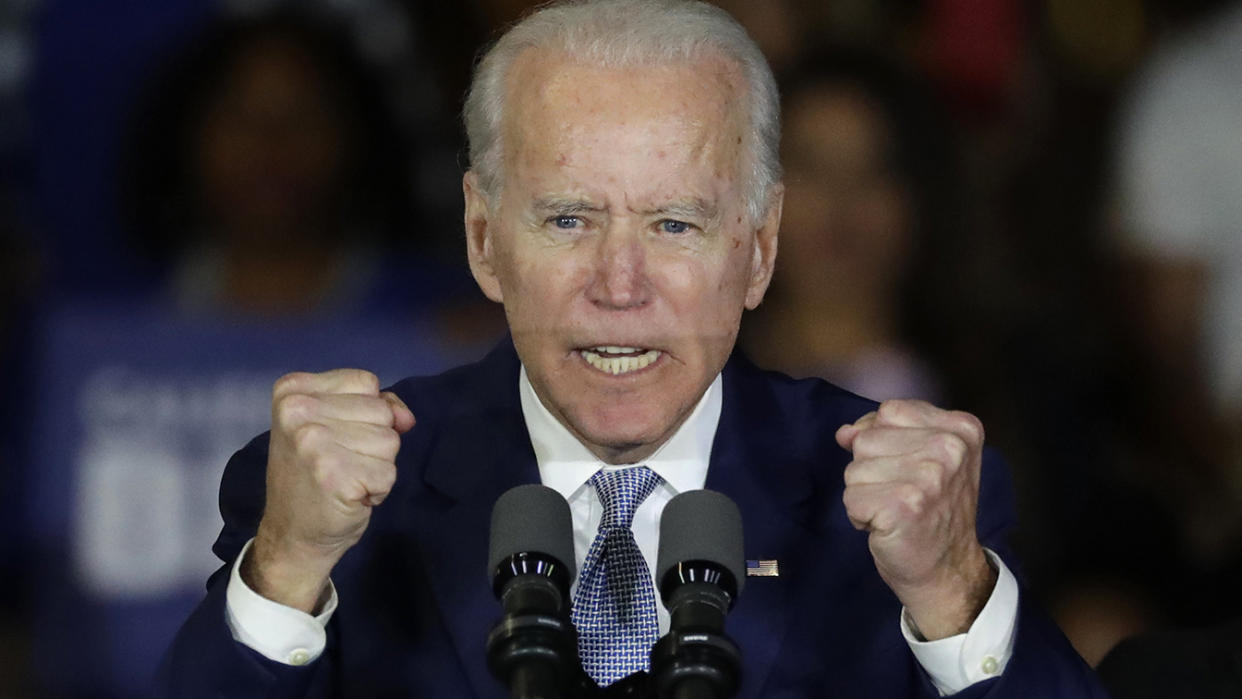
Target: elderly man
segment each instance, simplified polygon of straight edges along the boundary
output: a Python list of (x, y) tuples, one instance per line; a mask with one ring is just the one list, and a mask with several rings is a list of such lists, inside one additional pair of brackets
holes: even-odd
[(563, 493), (572, 506), (578, 563), (586, 572), (602, 563), (595, 531), (616, 507), (615, 492), (627, 493), (632, 540), (647, 563), (637, 581), (638, 614), (584, 613), (584, 599), (574, 603), (585, 669), (603, 686), (645, 666), (645, 650), (668, 626), (667, 613), (649, 592), (661, 508), (677, 493), (707, 486), (732, 496), (743, 512), (748, 556), (778, 560), (779, 576), (752, 579), (727, 623), (745, 658), (740, 696), (906, 697), (956, 693), (1064, 697), (1098, 695), (1090, 673), (1051, 624), (1027, 605), (999, 550), (1011, 515), (1003, 467), (982, 450), (983, 430), (973, 417), (914, 402), (874, 404), (816, 380), (798, 381), (760, 371), (732, 352), (743, 310), (760, 304), (774, 270), (781, 202), (776, 89), (764, 59), (739, 26), (717, 8), (694, 2), (603, 0), (547, 6), (508, 31), (479, 64), (466, 108), (472, 167), (463, 180), (470, 268), (486, 296), (504, 305), (512, 337), (478, 364), (380, 391), (374, 375), (356, 370), (283, 376), (274, 387), (272, 431), (235, 455), (220, 488), (225, 527), (214, 550), (226, 562), (172, 647), (158, 681), (164, 696), (497, 697), (506, 692), (486, 670), (482, 640), (500, 612), (484, 576), (489, 510), (498, 495), (518, 483), (541, 482)]

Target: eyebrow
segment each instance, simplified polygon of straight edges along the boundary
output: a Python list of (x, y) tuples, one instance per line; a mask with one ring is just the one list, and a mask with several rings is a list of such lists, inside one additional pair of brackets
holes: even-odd
[(603, 212), (604, 208), (582, 200), (558, 198), (542, 198), (535, 200), (533, 207), (536, 211), (556, 215), (571, 215), (586, 212)]
[(714, 219), (718, 212), (716, 205), (698, 197), (686, 200), (674, 202), (653, 209), (640, 212), (645, 215), (654, 215), (690, 218)]
[[(672, 202), (665, 205), (636, 212), (646, 216), (662, 216), (686, 218), (714, 219), (718, 213), (718, 207), (704, 199), (696, 197), (687, 200)], [(535, 199), (533, 205), (534, 211), (552, 215), (572, 215), (580, 213), (592, 213), (605, 212), (607, 208), (584, 200), (553, 197)]]

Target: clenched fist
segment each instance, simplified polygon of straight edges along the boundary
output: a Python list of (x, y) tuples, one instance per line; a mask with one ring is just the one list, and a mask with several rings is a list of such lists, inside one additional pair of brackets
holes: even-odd
[(941, 410), (925, 402), (893, 400), (837, 431), (836, 440), (855, 457), (844, 471), (845, 485), (843, 500), (854, 527), (869, 532), (869, 546), (880, 575), (900, 599), (923, 637), (931, 641), (967, 631), (990, 596), (996, 578), (975, 530), (984, 434), (978, 419), (966, 413)]
[(293, 373), (280, 378), (273, 387), (272, 422), (267, 470), (265, 508), (254, 543), (240, 571), (245, 582), (259, 594), (278, 602), (313, 614), (321, 602), (331, 570), (344, 553), (360, 539), (370, 520), (371, 508), (382, 503), (396, 480), (395, 460), (400, 443), (400, 435), (413, 427), (415, 420), (407, 406), (394, 393), (380, 392), (377, 376), (364, 370), (342, 369), (319, 374)]

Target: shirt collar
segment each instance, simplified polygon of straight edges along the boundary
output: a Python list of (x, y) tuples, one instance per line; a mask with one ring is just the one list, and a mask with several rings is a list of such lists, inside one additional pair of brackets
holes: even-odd
[[(523, 364), (519, 373), (519, 391), (523, 415), (535, 454), (542, 483), (556, 490), (569, 500), (601, 468), (616, 468), (605, 464), (588, 450), (543, 404), (535, 393)], [(718, 373), (689, 416), (668, 441), (661, 445), (653, 455), (641, 462), (657, 474), (677, 493), (704, 487), (713, 442), (722, 407), (722, 378)]]

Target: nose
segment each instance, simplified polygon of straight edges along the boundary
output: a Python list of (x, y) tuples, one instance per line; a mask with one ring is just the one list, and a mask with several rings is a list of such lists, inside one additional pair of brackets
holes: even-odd
[(593, 279), (587, 290), (588, 299), (599, 307), (609, 310), (625, 310), (645, 306), (651, 299), (651, 287), (646, 268), (646, 249), (638, 233), (626, 230), (615, 224), (601, 234), (595, 254)]

